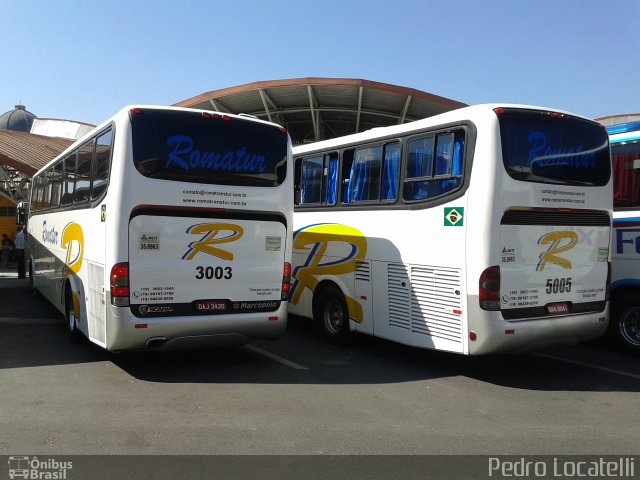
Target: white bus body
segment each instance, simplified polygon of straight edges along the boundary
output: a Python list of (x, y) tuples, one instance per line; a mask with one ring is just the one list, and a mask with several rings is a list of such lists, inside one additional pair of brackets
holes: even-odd
[(557, 111), (523, 106), (485, 105), (460, 109), (404, 125), (380, 128), (341, 138), (294, 147), (296, 206), (294, 215), (293, 268), (289, 313), (319, 320), (329, 337), (339, 340), (355, 330), (409, 345), (466, 354), (475, 354), (540, 349), (592, 339), (603, 334), (607, 326), (608, 303), (607, 298), (612, 201), (609, 149), (605, 129), (592, 121)]
[(640, 122), (636, 121), (607, 127), (610, 137), (614, 186), (614, 210), (612, 251), (611, 318), (611, 335), (625, 346), (635, 350), (640, 350)]
[(81, 334), (110, 351), (151, 348), (169, 349), (241, 344), (259, 338), (278, 338), (286, 329), (286, 296), (289, 286), (293, 194), (291, 144), (288, 133), (277, 125), (251, 118), (192, 109), (146, 106), (128, 106), (68, 148), (33, 177), (28, 228), (28, 266), (33, 287), (65, 314), (72, 339)]

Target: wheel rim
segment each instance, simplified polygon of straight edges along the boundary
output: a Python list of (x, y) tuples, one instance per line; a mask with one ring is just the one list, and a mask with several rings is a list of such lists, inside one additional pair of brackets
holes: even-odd
[(324, 310), (324, 323), (327, 331), (331, 334), (336, 334), (340, 332), (344, 323), (344, 312), (340, 303), (336, 298), (330, 298), (325, 305)]
[(626, 342), (637, 348), (640, 347), (640, 308), (631, 308), (624, 311), (620, 317), (619, 327), (621, 335)]

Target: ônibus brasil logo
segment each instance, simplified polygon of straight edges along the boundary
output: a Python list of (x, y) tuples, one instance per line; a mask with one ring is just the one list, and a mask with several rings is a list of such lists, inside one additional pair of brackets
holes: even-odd
[(9, 478), (13, 480), (19, 478), (25, 479), (52, 480), (67, 480), (67, 472), (73, 468), (73, 462), (69, 461), (60, 461), (52, 458), (40, 459), (36, 456), (32, 457), (26, 456), (10, 456), (8, 460)]

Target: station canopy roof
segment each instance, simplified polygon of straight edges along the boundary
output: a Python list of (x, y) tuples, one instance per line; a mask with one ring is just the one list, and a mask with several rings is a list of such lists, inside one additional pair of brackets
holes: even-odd
[(16, 202), (27, 199), (28, 193), (27, 188), (29, 179), (41, 168), (72, 144), (74, 140), (33, 134), (26, 132), (0, 129), (0, 195)]
[(300, 78), (270, 81), (263, 81), (212, 91), (178, 102), (174, 106), (196, 108), (236, 114), (243, 113), (280, 124), (288, 130), (294, 144), (300, 144), (332, 138), (364, 131), (372, 128), (400, 124), (417, 120), (466, 106), (464, 103), (415, 89), (360, 79), (313, 78)]
[[(369, 80), (309, 77), (305, 78), (263, 81), (212, 91), (178, 102), (175, 106), (189, 107), (237, 114), (243, 113), (280, 124), (288, 130), (294, 144), (302, 144), (364, 131), (373, 128), (410, 122), (466, 106), (461, 102), (418, 90)], [(26, 199), (28, 182), (34, 173), (73, 143), (73, 139), (33, 134), (11, 125), (22, 115), (31, 114), (22, 106), (16, 106), (16, 110), (1, 115), (8, 123), (0, 128), (0, 195), (16, 201)]]

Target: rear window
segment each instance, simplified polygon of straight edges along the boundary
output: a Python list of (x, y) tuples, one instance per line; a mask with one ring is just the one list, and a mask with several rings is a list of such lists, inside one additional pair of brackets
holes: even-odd
[(277, 127), (234, 117), (223, 118), (216, 115), (206, 118), (199, 112), (162, 111), (142, 109), (141, 113), (131, 115), (133, 142), (133, 160), (138, 171), (146, 177), (185, 182), (250, 186), (276, 186), (281, 184), (286, 177), (287, 146), (287, 135)]
[(597, 123), (571, 116), (539, 111), (512, 109), (499, 109), (498, 114), (500, 128), (504, 165), (510, 176), (518, 180), (542, 183), (570, 185), (602, 186), (608, 183), (611, 173), (607, 131)]

